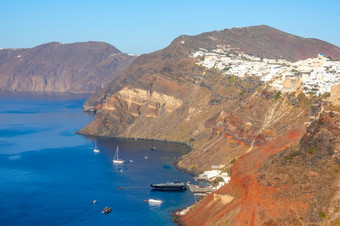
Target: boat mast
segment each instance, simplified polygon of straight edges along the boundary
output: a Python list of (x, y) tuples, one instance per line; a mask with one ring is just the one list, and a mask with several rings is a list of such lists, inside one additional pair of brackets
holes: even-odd
[(115, 154), (114, 159), (117, 160), (119, 159), (118, 155), (118, 151), (119, 147), (117, 144), (117, 148)]
[(119, 159), (118, 152), (119, 146), (117, 144), (117, 151), (116, 149), (117, 155), (117, 161)]

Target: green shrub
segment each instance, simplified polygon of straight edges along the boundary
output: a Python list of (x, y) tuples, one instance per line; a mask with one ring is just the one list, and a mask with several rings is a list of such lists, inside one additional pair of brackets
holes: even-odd
[(223, 182), (224, 181), (222, 177), (216, 177), (212, 182), (211, 184), (214, 186), (216, 186), (220, 183), (218, 182)]
[(315, 149), (314, 148), (310, 148), (309, 153), (311, 153), (311, 154), (315, 152)]
[(287, 160), (289, 160), (293, 158), (291, 157), (293, 156), (289, 155), (284, 158)]
[(323, 211), (320, 215), (321, 218), (326, 218), (326, 215)]
[(194, 142), (196, 140), (194, 138), (190, 138), (189, 141), (189, 143)]
[(322, 95), (326, 98), (327, 98), (331, 96), (330, 92), (326, 92)]
[(281, 91), (278, 91), (275, 96), (275, 100), (276, 100), (280, 97), (281, 93)]
[(227, 169), (227, 172), (230, 177), (232, 176), (232, 167), (231, 167)]

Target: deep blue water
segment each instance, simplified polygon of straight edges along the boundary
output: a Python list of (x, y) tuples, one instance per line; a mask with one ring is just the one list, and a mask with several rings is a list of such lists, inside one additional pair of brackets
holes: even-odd
[[(173, 167), (172, 162), (174, 157), (186, 152), (186, 148), (180, 145), (129, 140), (105, 139), (98, 139), (98, 146), (102, 152), (98, 153), (93, 152), (94, 142), (92, 138), (75, 135), (75, 132), (83, 127), (93, 119), (93, 115), (82, 112), (82, 105), (88, 96), (84, 95), (55, 94), (0, 93), (0, 225), (173, 225), (170, 213), (174, 210), (185, 207), (194, 203), (194, 198), (189, 191), (185, 192), (160, 192), (150, 191), (149, 184), (153, 183), (177, 180), (184, 181), (192, 181), (192, 177), (179, 171)], [(120, 157), (127, 162), (121, 166), (113, 165), (112, 159), (117, 145), (119, 145)], [(162, 199), (164, 203), (159, 206), (151, 206), (143, 200), (154, 198)], [(112, 212), (108, 214), (101, 214), (101, 210), (106, 206), (112, 207)], [(150, 151), (151, 146), (157, 146), (157, 151)], [(120, 186), (126, 187), (122, 190), (118, 190)], [(93, 200), (97, 200), (97, 204), (93, 204)]]

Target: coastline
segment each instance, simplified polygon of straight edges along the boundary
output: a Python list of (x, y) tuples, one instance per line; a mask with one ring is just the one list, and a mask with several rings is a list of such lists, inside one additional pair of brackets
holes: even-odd
[[(88, 133), (83, 133), (79, 130), (75, 132), (75, 134), (90, 137), (94, 137), (105, 138), (116, 139), (129, 140), (133, 140), (150, 141), (155, 142), (166, 143), (181, 144), (186, 146), (190, 148), (190, 152), (192, 150), (192, 146), (188, 143), (190, 142), (183, 142), (171, 140), (162, 140), (158, 139), (146, 138), (134, 137), (136, 138), (128, 137), (110, 136), (106, 136), (96, 135)], [(85, 111), (85, 113), (91, 113), (86, 111)]]
[[(142, 141), (157, 142), (162, 143), (179, 144), (185, 146), (187, 149), (187, 153), (184, 154), (186, 154), (191, 152), (192, 150), (192, 146), (187, 142), (182, 142), (170, 140), (163, 140), (147, 138), (135, 138), (125, 137), (109, 136), (105, 136), (95, 135), (84, 133), (78, 132), (81, 130), (77, 131), (76, 130), (75, 134), (80, 135), (91, 138), (113, 139), (122, 140)], [(182, 167), (179, 166), (178, 163), (183, 154), (182, 155), (175, 158), (173, 162), (173, 166), (177, 169), (183, 172), (192, 176), (197, 176), (197, 174), (189, 169)]]
[[(101, 151), (97, 154), (93, 152), (93, 139), (74, 135), (76, 130), (93, 119), (93, 115), (81, 111), (81, 98), (61, 98), (57, 95), (33, 95), (29, 99), (24, 93), (11, 98), (4, 94), (1, 99), (5, 110), (2, 114), (6, 130), (1, 131), (3, 135), (2, 140), (5, 144), (17, 143), (2, 151), (17, 150), (21, 153), (12, 152), (1, 156), (1, 164), (6, 170), (6, 176), (2, 178), (6, 186), (1, 186), (1, 192), (5, 194), (3, 202), (1, 206), (5, 213), (0, 216), (1, 222), (7, 225), (38, 224), (41, 220), (51, 224), (80, 224), (85, 225), (124, 224), (135, 225), (142, 219), (152, 225), (178, 225), (172, 221), (171, 211), (183, 208), (194, 203), (194, 197), (189, 193), (177, 193), (173, 199), (172, 194), (164, 193), (150, 192), (149, 186), (150, 182), (160, 182), (167, 179), (171, 180), (190, 181), (192, 177), (176, 169), (173, 164), (175, 158), (190, 151), (188, 146), (174, 142), (145, 142), (140, 139), (133, 139), (107, 137), (99, 138)], [(123, 166), (112, 165), (112, 152), (118, 144), (127, 160), (134, 160), (133, 164), (129, 162)], [(153, 207), (142, 201), (148, 198), (157, 198), (167, 201), (161, 208)], [(104, 217), (99, 213), (105, 205), (112, 206), (113, 212)], [(146, 186), (136, 192), (132, 189), (117, 190), (118, 186)], [(159, 151), (151, 151), (152, 143), (157, 147)], [(13, 136), (7, 136), (8, 131), (16, 132)], [(40, 203), (49, 203), (48, 208)], [(97, 204), (93, 206), (93, 200), (97, 200)], [(51, 208), (60, 210), (51, 212)], [(13, 189), (17, 193), (13, 197)], [(14, 123), (21, 122), (20, 126)], [(15, 208), (22, 205), (24, 208)], [(125, 147), (128, 151), (124, 154)]]
[[(185, 146), (187, 150), (187, 152), (182, 154), (179, 156), (175, 157), (172, 163), (174, 167), (182, 172), (187, 174), (191, 176), (197, 176), (197, 174), (193, 173), (195, 172), (183, 167), (179, 167), (178, 163), (183, 155), (188, 153), (192, 151), (192, 146), (187, 143), (176, 141), (166, 140), (162, 140), (146, 138), (134, 138), (124, 137), (106, 136), (102, 136), (94, 135), (79, 133), (79, 131), (78, 131), (74, 134), (80, 135), (91, 138), (113, 139), (121, 140), (134, 141), (138, 141), (136, 140), (142, 141), (157, 142), (162, 143), (166, 143), (179, 144)], [(181, 213), (185, 213), (191, 209), (195, 204), (195, 203), (191, 205), (181, 209), (176, 209), (171, 213), (171, 217), (173, 222), (179, 225), (183, 225), (183, 224), (180, 219), (182, 215), (181, 214)], [(190, 192), (192, 191), (188, 191), (186, 192)]]

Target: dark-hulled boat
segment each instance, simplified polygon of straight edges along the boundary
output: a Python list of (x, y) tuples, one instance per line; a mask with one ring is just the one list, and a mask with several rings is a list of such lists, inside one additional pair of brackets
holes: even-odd
[(178, 182), (169, 182), (165, 183), (155, 184), (150, 184), (152, 190), (165, 191), (183, 191), (187, 190), (187, 189), (184, 183)]

